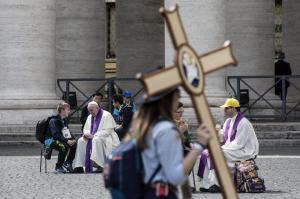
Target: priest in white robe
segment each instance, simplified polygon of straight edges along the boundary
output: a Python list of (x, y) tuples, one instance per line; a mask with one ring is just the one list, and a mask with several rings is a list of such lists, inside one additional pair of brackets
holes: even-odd
[(90, 114), (87, 119), (83, 129), (83, 136), (78, 140), (76, 153), (74, 163), (75, 171), (78, 171), (78, 167), (79, 168), (85, 167), (85, 172), (93, 172), (93, 166), (97, 165), (97, 171), (102, 172), (106, 157), (110, 154), (113, 149), (118, 146), (120, 142), (118, 136), (114, 130), (116, 124), (111, 114), (108, 112), (100, 108), (96, 102), (93, 101), (88, 104), (88, 110)]
[[(235, 162), (240, 161), (246, 160), (253, 159), (258, 155), (259, 149), (259, 144), (253, 127), (251, 123), (239, 112), (240, 108), (239, 102), (235, 99), (231, 98), (226, 100), (225, 104), (220, 107), (224, 108), (224, 112), (229, 118), (225, 122), (221, 130), (221, 125), (216, 125), (216, 129), (219, 133), (221, 144), (222, 149), (229, 168), (233, 174), (234, 172)], [(219, 184), (217, 180), (216, 174), (209, 154), (206, 149), (201, 155), (198, 173), (198, 176), (202, 179), (200, 185), (200, 190), (204, 192), (219, 192)]]

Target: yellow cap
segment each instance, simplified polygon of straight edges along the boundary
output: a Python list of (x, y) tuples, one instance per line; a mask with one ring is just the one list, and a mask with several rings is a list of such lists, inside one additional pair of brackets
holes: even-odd
[(220, 105), (221, 108), (232, 107), (240, 107), (240, 105), (239, 101), (233, 98), (230, 98), (226, 100), (225, 105), (224, 103), (221, 107)]

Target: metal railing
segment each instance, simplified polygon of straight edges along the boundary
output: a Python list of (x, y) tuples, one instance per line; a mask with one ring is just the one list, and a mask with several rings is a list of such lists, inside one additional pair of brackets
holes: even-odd
[[(136, 92), (133, 92), (133, 97), (132, 95), (133, 100), (142, 90), (142, 87), (138, 80), (134, 78), (71, 78), (69, 79), (57, 79), (57, 85), (59, 89), (64, 95), (65, 92), (65, 100), (68, 104), (70, 101), (70, 94), (71, 90), (70, 90), (72, 87), (72, 91), (77, 91), (84, 97), (84, 101), (78, 106), (70, 113), (69, 117), (71, 117), (77, 112), (84, 107), (84, 105), (92, 99), (92, 95), (88, 95), (86, 92), (79, 88), (80, 87), (74, 84), (76, 83), (91, 82), (95, 83), (95, 85), (99, 83), (100, 82), (99, 86), (93, 93), (99, 92), (104, 89), (105, 90), (106, 90), (107, 95), (108, 109), (111, 113), (113, 109), (112, 105), (112, 101), (113, 95), (117, 93), (118, 92), (113, 90), (131, 90), (125, 88), (118, 83), (123, 82), (131, 82), (131, 83), (135, 82), (140, 88), (138, 88)], [(63, 82), (65, 85), (65, 89), (63, 89), (62, 84)]]
[[(296, 111), (300, 104), (300, 102), (296, 102), (294, 106), (288, 110), (287, 106), (286, 95), (287, 95), (286, 90), (286, 85), (289, 81), (289, 86), (295, 88), (300, 97), (300, 88), (290, 80), (295, 79), (300, 79), (300, 75), (290, 75), (270, 76), (264, 75), (266, 76), (228, 76), (227, 79), (228, 84), (233, 92), (235, 97), (239, 100), (241, 99), (241, 91), (242, 86), (248, 89), (258, 97), (252, 100), (247, 104), (246, 103), (245, 109), (241, 112), (245, 113), (248, 111), (250, 114), (248, 115), (251, 119), (254, 118), (278, 118), (282, 121), (286, 121), (289, 117), (295, 119), (295, 118), (300, 119), (300, 116), (297, 115), (291, 116), (292, 111)], [(274, 87), (281, 84), (281, 89), (279, 90), (281, 94), (281, 104), (279, 108), (276, 108), (271, 102), (271, 100), (266, 98), (266, 94), (273, 90)], [(263, 114), (252, 114), (251, 115), (251, 110), (256, 107), (253, 106), (260, 101), (264, 101), (270, 108), (274, 110), (276, 114), (271, 115)], [(267, 88), (262, 92), (261, 88), (257, 89), (250, 85), (249, 81), (258, 80), (260, 79), (270, 79), (274, 80), (274, 83), (267, 86)], [(235, 89), (232, 85), (232, 80), (236, 80), (236, 84)]]

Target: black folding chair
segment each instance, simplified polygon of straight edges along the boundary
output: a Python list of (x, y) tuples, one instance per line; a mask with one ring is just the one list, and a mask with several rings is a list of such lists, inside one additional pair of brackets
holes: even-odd
[(44, 150), (44, 145), (41, 145), (40, 161), (40, 174), (42, 170), (42, 160), (44, 157), (45, 161), (45, 173), (47, 173), (47, 160), (44, 156), (43, 154)]

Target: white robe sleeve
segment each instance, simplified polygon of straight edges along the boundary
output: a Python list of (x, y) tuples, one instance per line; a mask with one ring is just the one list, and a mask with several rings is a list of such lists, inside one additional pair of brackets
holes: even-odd
[(89, 115), (86, 121), (83, 129), (83, 133), (86, 134), (90, 134), (91, 122), (91, 115)]
[[(250, 127), (246, 121), (241, 121), (238, 126), (237, 130), (236, 139), (231, 142), (222, 146), (223, 149), (228, 150), (241, 150), (246, 144), (248, 140), (251, 128)], [(227, 138), (230, 139), (230, 138), (231, 137)]]
[(115, 129), (116, 125), (115, 121), (112, 116), (109, 112), (105, 111), (103, 114), (102, 120), (104, 120), (100, 122), (102, 123), (101, 128), (99, 128), (95, 135), (96, 136), (105, 137), (110, 136), (114, 131), (114, 127)]

